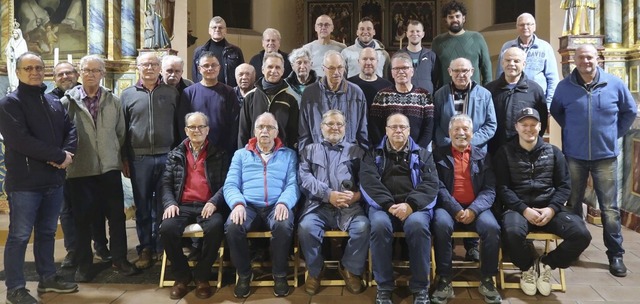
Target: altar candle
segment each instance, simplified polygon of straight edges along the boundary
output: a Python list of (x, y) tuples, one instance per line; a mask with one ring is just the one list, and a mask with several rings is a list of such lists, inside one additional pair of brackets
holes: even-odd
[(58, 64), (59, 60), (59, 48), (55, 48), (54, 51), (54, 67)]
[(72, 61), (72, 54), (68, 54), (67, 57), (67, 58), (68, 63), (72, 63), (70, 64), (74, 63)]

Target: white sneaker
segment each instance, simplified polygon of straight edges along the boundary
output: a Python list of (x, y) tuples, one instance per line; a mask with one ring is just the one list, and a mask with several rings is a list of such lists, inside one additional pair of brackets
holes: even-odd
[(539, 276), (536, 282), (537, 288), (541, 295), (545, 296), (549, 296), (551, 292), (551, 282), (550, 284), (551, 276), (551, 272), (552, 270), (550, 266), (545, 264), (539, 260), (538, 261)]
[(535, 295), (537, 290), (536, 282), (538, 275), (536, 269), (537, 263), (534, 263), (528, 270), (521, 273), (520, 282), (520, 287), (523, 292), (528, 295), (531, 296)]

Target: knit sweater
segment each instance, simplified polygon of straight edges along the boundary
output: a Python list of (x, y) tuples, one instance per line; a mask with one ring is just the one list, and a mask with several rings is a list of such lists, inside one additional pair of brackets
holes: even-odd
[(443, 33), (434, 38), (432, 45), (432, 49), (436, 54), (441, 65), (440, 74), (440, 84), (445, 85), (451, 82), (451, 78), (447, 70), (452, 60), (462, 57), (470, 60), (475, 71), (471, 79), (480, 84), (484, 85), (492, 80), (492, 69), (490, 55), (487, 44), (483, 37), (479, 32), (471, 31), (465, 31), (463, 34), (455, 36), (448, 33)]

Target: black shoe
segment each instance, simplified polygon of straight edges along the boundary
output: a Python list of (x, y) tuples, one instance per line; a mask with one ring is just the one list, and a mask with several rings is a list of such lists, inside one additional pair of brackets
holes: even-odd
[(625, 277), (627, 274), (627, 269), (623, 261), (623, 259), (620, 255), (620, 257), (616, 257), (610, 258), (609, 263), (609, 270), (612, 275), (619, 277)]
[(423, 290), (421, 290), (418, 292), (413, 293), (413, 304), (429, 304), (430, 302), (427, 288)]
[(250, 285), (253, 278), (253, 274), (250, 274), (252, 275), (246, 277), (238, 276), (238, 279), (236, 285), (234, 289), (234, 296), (237, 298), (245, 298), (249, 296), (250, 292)]
[(277, 297), (285, 297), (289, 294), (290, 290), (290, 286), (288, 285), (287, 278), (285, 277), (274, 277), (274, 295)]
[(378, 290), (376, 294), (375, 304), (393, 304), (392, 299), (392, 292), (390, 291), (382, 290)]
[(55, 274), (53, 277), (46, 280), (40, 281), (37, 287), (37, 291), (40, 293), (52, 292), (61, 293), (71, 293), (77, 291), (78, 287), (77, 283), (72, 283), (63, 281), (61, 277)]
[(102, 260), (102, 262), (111, 262), (112, 260), (112, 256), (110, 252), (107, 248), (96, 249), (95, 256), (96, 256)]
[(77, 266), (75, 260), (75, 250), (69, 250), (66, 255), (61, 264), (61, 267), (64, 268), (72, 268)]
[(93, 278), (93, 274), (91, 270), (91, 264), (87, 264), (89, 265), (79, 265), (75, 273), (74, 277), (74, 281), (78, 283), (79, 282), (90, 282)]
[(141, 271), (128, 261), (126, 260), (122, 260), (124, 261), (117, 262), (113, 262), (112, 267), (116, 269), (116, 271), (122, 275), (127, 276), (129, 276), (137, 274), (141, 272)]
[(9, 304), (37, 304), (39, 303), (37, 299), (32, 296), (31, 296), (28, 289), (24, 288), (19, 288), (12, 291), (7, 291), (6, 299), (6, 303)]
[(468, 261), (479, 262), (480, 260), (480, 253), (477, 245), (467, 250), (465, 257), (465, 260)]

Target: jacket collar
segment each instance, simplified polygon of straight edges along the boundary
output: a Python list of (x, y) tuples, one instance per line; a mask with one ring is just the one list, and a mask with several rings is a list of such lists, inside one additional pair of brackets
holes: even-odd
[[(246, 149), (257, 154), (261, 154), (260, 153), (257, 147), (257, 139), (256, 137), (252, 137), (248, 142), (244, 149)], [(274, 153), (284, 146), (283, 145), (282, 140), (278, 137), (277, 136), (274, 140), (275, 143), (273, 153)]]

